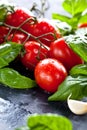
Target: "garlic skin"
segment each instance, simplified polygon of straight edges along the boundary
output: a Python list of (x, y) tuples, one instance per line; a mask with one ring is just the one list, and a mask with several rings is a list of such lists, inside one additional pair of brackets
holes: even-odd
[(87, 102), (86, 102), (75, 100), (70, 99), (70, 95), (68, 99), (67, 98), (67, 103), (69, 108), (74, 114), (79, 115), (86, 114), (87, 112)]

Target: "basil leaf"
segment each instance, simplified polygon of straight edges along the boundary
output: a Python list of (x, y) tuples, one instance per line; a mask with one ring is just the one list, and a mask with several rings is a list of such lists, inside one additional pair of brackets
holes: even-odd
[(70, 120), (65, 117), (56, 115), (57, 114), (45, 114), (39, 115), (41, 114), (35, 114), (37, 115), (33, 115), (28, 118), (28, 123), (27, 123), (29, 128), (31, 129), (29, 130), (72, 130), (72, 124)]
[(8, 65), (9, 65), (9, 63), (15, 59), (18, 55), (22, 47), (22, 46), (23, 45), (12, 42), (6, 42), (8, 43), (1, 44), (0, 47), (0, 68), (4, 67)]
[(74, 52), (75, 51), (86, 63), (87, 61), (87, 37), (86, 36), (78, 35), (80, 36), (76, 35), (70, 35), (66, 37), (65, 36), (66, 44), (67, 42)]
[(63, 4), (63, 8), (73, 16), (74, 16), (79, 13), (84, 11), (87, 7), (87, 0), (64, 0)]
[(87, 13), (83, 15), (80, 17), (79, 23), (86, 23), (87, 21)]
[(6, 9), (0, 6), (0, 22), (3, 22), (5, 18), (7, 11)]
[(13, 12), (14, 11), (14, 7), (12, 6), (2, 4), (1, 6), (0, 4), (0, 22), (4, 22), (6, 16), (8, 12)]
[(3, 68), (1, 69), (0, 70), (0, 82), (3, 84), (12, 88), (22, 89), (31, 88), (35, 87), (36, 85), (35, 81), (30, 79), (30, 78), (20, 75), (17, 71), (10, 68)]
[(71, 19), (70, 21), (71, 18), (67, 16), (59, 14), (53, 13), (52, 16), (53, 19), (57, 19), (63, 22), (68, 22), (66, 23), (71, 24)]
[(60, 20), (60, 21), (65, 22), (70, 25), (73, 29), (76, 29), (77, 27), (77, 25), (79, 21), (79, 17), (80, 17), (78, 13), (78, 16), (72, 17), (67, 16), (59, 14), (57, 14), (53, 13), (52, 16), (53, 19)]
[(77, 77), (71, 76), (67, 76), (67, 77), (61, 85), (60, 83), (59, 89), (52, 95), (47, 99), (50, 101), (56, 101), (63, 100), (67, 100), (68, 96), (71, 94), (72, 94), (71, 98), (74, 99), (80, 99), (86, 96), (87, 96), (87, 76), (75, 76)]
[(69, 74), (70, 72), (70, 75), (86, 75), (87, 77), (87, 64), (80, 64), (75, 66), (70, 70)]
[[(68, 23), (68, 24), (73, 28), (71, 29), (75, 31), (77, 28), (79, 23), (84, 22), (85, 21), (86, 23), (87, 13), (86, 15), (85, 11), (87, 7), (87, 0), (83, 0), (83, 3), (82, 0), (64, 0), (64, 3), (63, 1), (62, 5), (66, 12), (64, 13), (67, 14), (68, 11), (69, 15), (56, 14), (54, 13), (52, 16), (53, 19), (56, 19), (61, 21), (64, 22)], [(84, 15), (83, 13), (84, 11)]]

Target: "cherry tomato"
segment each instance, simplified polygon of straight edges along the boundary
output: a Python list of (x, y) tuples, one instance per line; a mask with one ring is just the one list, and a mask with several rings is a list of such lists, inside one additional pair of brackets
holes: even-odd
[(56, 58), (56, 59), (61, 61), (66, 68), (68, 72), (73, 66), (74, 66), (78, 64), (82, 64), (83, 62), (83, 60), (70, 48), (64, 40), (65, 39), (61, 38), (51, 43), (50, 47), (49, 56), (52, 58)]
[[(22, 9), (18, 9), (16, 10), (12, 13), (8, 14), (5, 20), (5, 23), (12, 26), (17, 27), (21, 26), (19, 27), (26, 31), (30, 33), (32, 32), (34, 24), (34, 22), (38, 22), (37, 21), (33, 16), (30, 16), (32, 15), (28, 13), (24, 10)], [(32, 23), (33, 21), (33, 25)]]
[[(31, 14), (30, 16), (28, 13), (21, 9), (18, 9), (14, 11), (14, 12), (7, 15), (5, 22), (9, 25), (17, 27), (21, 25), (24, 21), (30, 18), (31, 18)], [(26, 22), (24, 25), (29, 26), (30, 25), (29, 22)], [(27, 24), (28, 24), (29, 25), (27, 25)], [(23, 26), (22, 25), (22, 27), (23, 27)], [(24, 27), (25, 27), (26, 26), (24, 26)]]
[(87, 27), (87, 23), (82, 23), (78, 25), (78, 28), (83, 28)]
[(26, 40), (27, 36), (23, 33), (22, 33), (16, 32), (18, 33), (13, 33), (9, 35), (8, 40), (12, 40), (10, 41), (15, 42), (21, 44)]
[(38, 20), (38, 21), (34, 26), (34, 30), (33, 28), (32, 34), (37, 37), (39, 37), (40, 41), (45, 44), (45, 45), (50, 46), (50, 43), (60, 37), (59, 31), (55, 29), (55, 27), (50, 24), (47, 20), (41, 19), (43, 20)]
[(42, 60), (36, 65), (35, 70), (35, 79), (38, 85), (43, 89), (48, 92), (52, 92), (51, 93), (55, 92), (58, 88), (59, 85), (63, 82), (67, 75), (67, 72), (65, 68), (61, 62), (55, 59), (49, 58)]
[(9, 29), (3, 26), (0, 26), (0, 44), (4, 42), (4, 39), (8, 33)]
[[(17, 27), (21, 25), (22, 24), (21, 28), (28, 32), (29, 33), (34, 36), (39, 37), (39, 38), (42, 43), (47, 45), (48, 46), (49, 46), (51, 42), (60, 37), (59, 31), (55, 29), (55, 27), (53, 26), (47, 21), (43, 19), (41, 20), (34, 20), (34, 22), (35, 23), (31, 24), (32, 22), (32, 20), (26, 22), (24, 21), (30, 19), (28, 18), (32, 19), (32, 18), (34, 19), (34, 17), (28, 14), (24, 11), (21, 9), (17, 9), (14, 13), (7, 15), (7, 17), (5, 21), (8, 25), (14, 26)], [(32, 35), (30, 40), (36, 40), (34, 39), (33, 39)]]
[(45, 46), (46, 45), (40, 46), (40, 45), (38, 42), (34, 41), (29, 41), (27, 42), (26, 42), (24, 46), (25, 51), (25, 55), (24, 53), (23, 57), (21, 57), (21, 60), (24, 66), (28, 68), (30, 70), (34, 70), (35, 67), (38, 62), (43, 59), (48, 57), (48, 53), (49, 47)]

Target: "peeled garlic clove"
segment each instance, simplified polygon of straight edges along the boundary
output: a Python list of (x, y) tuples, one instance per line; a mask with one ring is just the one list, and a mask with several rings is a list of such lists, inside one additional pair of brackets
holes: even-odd
[(70, 110), (75, 114), (79, 115), (87, 113), (87, 103), (85, 102), (80, 101), (76, 100), (73, 100), (68, 98), (67, 103)]

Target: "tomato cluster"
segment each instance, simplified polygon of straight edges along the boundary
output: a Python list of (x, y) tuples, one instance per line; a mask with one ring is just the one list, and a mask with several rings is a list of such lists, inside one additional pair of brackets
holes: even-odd
[[(24, 11), (25, 10), (20, 9), (16, 9), (15, 12), (7, 14), (5, 21), (5, 26), (0, 26), (0, 43), (3, 43), (5, 38), (8, 38), (5, 40), (10, 40), (19, 44), (23, 44), (23, 48), (24, 52), (23, 55), (20, 56), (20, 60), (26, 68), (33, 71), (35, 75), (35, 79), (38, 85), (45, 90), (49, 92), (55, 92), (58, 88), (58, 87), (64, 80), (68, 74), (69, 70), (74, 66), (78, 64), (82, 64), (83, 62), (83, 60), (69, 47), (65, 41), (60, 35), (59, 30), (58, 30), (46, 20), (42, 19), (41, 20), (37, 19)], [(9, 32), (9, 36), (8, 34)]]

